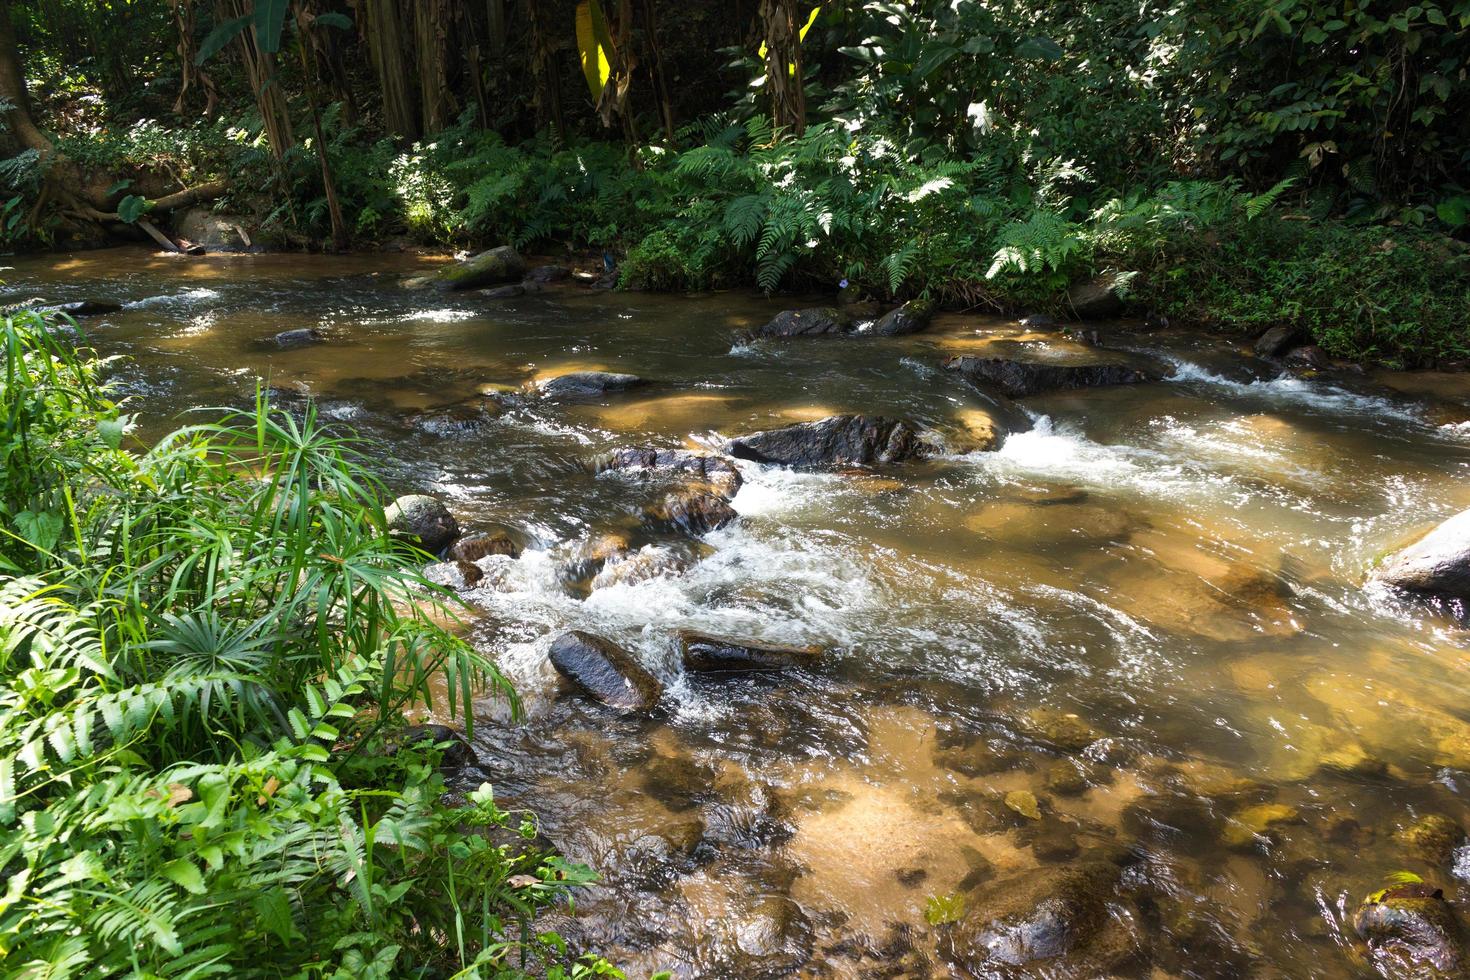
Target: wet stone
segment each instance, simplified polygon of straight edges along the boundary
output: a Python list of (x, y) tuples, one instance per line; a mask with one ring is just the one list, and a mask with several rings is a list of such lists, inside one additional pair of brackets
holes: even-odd
[(509, 284), (492, 288), (481, 290), (480, 294), (483, 298), (493, 300), (515, 298), (525, 295), (527, 290), (522, 284)]
[(1055, 318), (1046, 314), (1034, 313), (1024, 316), (1018, 321), (1020, 325), (1029, 329), (1043, 329), (1057, 326), (1058, 322)]
[(874, 324), (871, 333), (881, 336), (898, 336), (912, 334), (922, 331), (928, 327), (934, 312), (934, 304), (926, 300), (911, 300), (880, 317)]
[(645, 516), (648, 523), (657, 527), (666, 527), (697, 537), (726, 526), (738, 519), (738, 514), (725, 497), (716, 493), (692, 488), (673, 492), (647, 510)]
[(496, 555), (506, 556), (513, 559), (519, 558), (524, 549), (525, 536), (503, 529), (494, 531), (471, 534), (461, 538), (452, 545), (447, 554), (450, 559), (468, 562), (476, 562), (483, 558)]
[(86, 299), (44, 307), (40, 312), (59, 314), (63, 314), (74, 318), (110, 314), (120, 312), (123, 308), (121, 303), (103, 300)]
[(564, 374), (540, 382), (536, 387), (538, 394), (549, 399), (587, 399), (630, 390), (647, 385), (647, 380), (632, 374), (594, 371), (582, 371)]
[(754, 336), (768, 338), (784, 338), (839, 335), (849, 332), (853, 326), (850, 316), (840, 309), (828, 307), (811, 309), (784, 311), (753, 332)]
[(1086, 791), (1090, 785), (1089, 781), (1078, 761), (1071, 759), (1054, 760), (1045, 771), (1044, 785), (1048, 792), (1061, 796), (1076, 796)]
[(549, 647), (549, 658), (554, 667), (577, 687), (594, 699), (623, 713), (647, 713), (655, 707), (662, 694), (662, 685), (632, 654), (606, 639), (580, 630), (572, 630), (556, 638)]
[(553, 264), (546, 264), (530, 268), (525, 275), (526, 281), (537, 283), (549, 283), (563, 281), (571, 278), (573, 272), (565, 266)]
[(685, 670), (698, 673), (712, 673), (779, 670), (800, 667), (811, 667), (818, 663), (825, 651), (819, 646), (788, 646), (757, 644), (745, 641), (722, 638), (685, 630), (678, 633), (677, 642)]
[(512, 283), (522, 278), (525, 271), (525, 260), (509, 245), (487, 250), (439, 271), (432, 279), (439, 285), (450, 290), (476, 289), (501, 283)]
[(459, 536), (459, 528), (457, 522), (446, 506), (436, 498), (426, 495), (414, 494), (399, 497), (384, 511), (389, 531), (409, 539), (427, 551), (437, 553)]
[(280, 332), (274, 335), (271, 342), (278, 348), (284, 350), (295, 349), (310, 346), (324, 342), (325, 338), (321, 332), (313, 328), (299, 328)]
[(1375, 579), (1402, 591), (1458, 598), (1470, 598), (1470, 509), (1443, 522), (1414, 544), (1390, 556), (1374, 573)]
[(476, 565), (466, 560), (452, 560), (428, 565), (424, 571), (424, 577), (430, 582), (457, 591), (464, 591), (474, 588), (482, 581), (485, 572)]
[(1441, 869), (1449, 867), (1456, 848), (1465, 840), (1466, 834), (1460, 825), (1442, 814), (1426, 814), (1401, 829), (1393, 835), (1394, 841), (1416, 858)]
[[(1353, 928), (1367, 946), (1371, 955), (1387, 976), (1415, 976), (1460, 977), (1467, 966), (1461, 926), (1439, 887), (1420, 882), (1393, 885), (1369, 896), (1354, 912)], [(1426, 975), (1426, 969), (1439, 972)]]
[(1069, 390), (1143, 382), (1150, 379), (1144, 372), (1123, 364), (1064, 364), (1022, 361), (1004, 358), (983, 358), (970, 355), (950, 357), (944, 364), (945, 369), (956, 372), (975, 385), (997, 391), (1010, 399), (1056, 390)]
[(1047, 707), (1039, 707), (1027, 711), (1019, 720), (1019, 728), (1026, 735), (1062, 751), (1079, 752), (1105, 736), (1095, 729), (1077, 714)]
[(1253, 346), (1255, 353), (1265, 358), (1276, 358), (1302, 341), (1306, 336), (1299, 328), (1291, 326), (1276, 326), (1267, 330), (1258, 337)]
[(734, 463), (724, 456), (702, 454), (676, 449), (658, 449), (651, 447), (637, 447), (617, 450), (594, 461), (593, 467), (596, 472), (614, 471), (623, 472), (657, 472), (686, 477), (709, 484), (728, 497), (733, 497), (743, 481)]
[(918, 429), (907, 421), (874, 416), (843, 415), (754, 433), (732, 439), (728, 444), (729, 452), (736, 457), (762, 463), (789, 466), (799, 469), (810, 469), (900, 462), (921, 456), (925, 451)]

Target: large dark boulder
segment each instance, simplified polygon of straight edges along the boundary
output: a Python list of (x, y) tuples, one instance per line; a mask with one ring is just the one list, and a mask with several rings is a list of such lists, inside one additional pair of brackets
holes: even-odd
[(825, 652), (821, 646), (790, 646), (761, 644), (712, 636), (686, 630), (678, 633), (677, 640), (685, 671), (704, 673), (762, 671), (814, 666)]
[(509, 245), (488, 250), (440, 270), (433, 278), (441, 287), (453, 290), (473, 289), (505, 283), (515, 283), (522, 279), (526, 270), (525, 260)]
[(572, 630), (556, 638), (549, 649), (549, 659), (557, 671), (594, 699), (623, 713), (646, 713), (656, 705), (662, 693), (662, 685), (633, 655), (604, 638), (578, 630)]
[(646, 380), (636, 375), (619, 373), (594, 371), (573, 372), (548, 379), (539, 383), (535, 388), (543, 397), (555, 399), (578, 399), (595, 398), (611, 393), (622, 392), (649, 384)]
[(1086, 858), (1068, 865), (1025, 872), (991, 882), (966, 902), (969, 912), (948, 937), (946, 956), (969, 975), (1010, 976), (1008, 969), (1045, 964), (1063, 958), (1069, 968), (1057, 975), (1095, 976), (1110, 975), (1138, 954), (1129, 936), (1111, 921), (1107, 908), (1121, 876), (1119, 867), (1111, 861)]
[(1353, 917), (1353, 927), (1388, 976), (1464, 977), (1467, 966), (1461, 928), (1450, 906), (1445, 902), (1442, 891), (1427, 883), (1417, 882), (1391, 886), (1369, 896), (1358, 908)]
[(909, 301), (885, 314), (874, 323), (872, 331), (875, 335), (886, 336), (898, 336), (920, 332), (928, 327), (934, 312), (934, 304), (927, 300), (918, 299)]
[(1120, 292), (1121, 277), (1113, 274), (1107, 274), (1074, 284), (1067, 290), (1066, 301), (1078, 319), (1086, 319), (1115, 316), (1123, 310), (1124, 302)]
[(437, 553), (459, 536), (459, 528), (455, 519), (444, 504), (432, 496), (416, 494), (399, 497), (385, 510), (389, 531), (412, 541), (428, 551)]
[(1059, 364), (1025, 361), (1006, 358), (984, 358), (970, 355), (948, 358), (944, 363), (945, 368), (956, 372), (977, 386), (998, 392), (1012, 399), (1053, 390), (1067, 390), (1141, 382), (1150, 379), (1145, 372), (1123, 364), (1112, 363), (1094, 364)]
[(1409, 592), (1453, 598), (1470, 599), (1470, 509), (1443, 522), (1415, 543), (1389, 557), (1374, 573), (1374, 578), (1395, 588)]
[(1256, 339), (1253, 346), (1255, 353), (1261, 357), (1274, 358), (1278, 357), (1307, 339), (1305, 333), (1295, 326), (1276, 326), (1267, 330)]
[(918, 429), (905, 420), (875, 416), (843, 415), (754, 433), (729, 440), (729, 452), (738, 458), (799, 468), (822, 468), (899, 462), (922, 455), (926, 450)]
[(782, 338), (834, 335), (848, 333), (854, 326), (849, 315), (840, 309), (828, 307), (799, 310), (788, 310), (780, 313), (770, 321), (753, 332), (755, 337)]
[(666, 473), (707, 483), (729, 498), (741, 487), (742, 479), (737, 468), (727, 457), (701, 454), (679, 449), (659, 449), (651, 447), (635, 447), (617, 450), (594, 461), (593, 466), (595, 472), (613, 471)]

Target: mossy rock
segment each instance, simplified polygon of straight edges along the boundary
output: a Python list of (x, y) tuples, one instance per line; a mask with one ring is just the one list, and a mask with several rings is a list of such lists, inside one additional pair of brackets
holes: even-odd
[(434, 282), (443, 288), (454, 290), (474, 289), (504, 283), (518, 282), (526, 272), (525, 260), (509, 245), (487, 250), (439, 271), (434, 277)]

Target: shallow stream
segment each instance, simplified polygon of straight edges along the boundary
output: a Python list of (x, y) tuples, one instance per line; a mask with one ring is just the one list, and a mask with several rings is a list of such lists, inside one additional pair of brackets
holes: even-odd
[[(1470, 375), (1348, 374), (1290, 377), (1223, 338), (1105, 325), (1109, 346), (1169, 368), (1166, 381), (1023, 398), (1030, 427), (989, 452), (955, 452), (866, 472), (801, 473), (742, 462), (737, 522), (689, 543), (642, 529), (648, 481), (587, 467), (600, 452), (641, 444), (719, 451), (723, 437), (846, 412), (899, 416), (952, 433), (990, 404), (939, 364), (948, 354), (986, 352), (1045, 359), (1093, 356), (1057, 332), (1029, 332), (1005, 319), (951, 313), (913, 337), (740, 342), (737, 334), (798, 303), (733, 293), (680, 297), (601, 291), (570, 283), (506, 300), (403, 289), (399, 280), (433, 261), (409, 256), (214, 256), (190, 259), (123, 250), (8, 260), (3, 298), (124, 300), (123, 312), (83, 321), (96, 348), (128, 357), (119, 372), (146, 435), (173, 427), (190, 407), (247, 403), (258, 379), (369, 437), (391, 488), (442, 496), (468, 530), (509, 525), (531, 540), (520, 558), (490, 558), (469, 634), (519, 686), (528, 715), (512, 725), (497, 704), (481, 705), (476, 748), (501, 800), (536, 811), (550, 840), (604, 875), (557, 928), (640, 976), (664, 968), (681, 977), (874, 976), (1357, 976), (1365, 972), (1346, 921), (1356, 903), (1393, 871), (1415, 871), (1458, 901), (1470, 897), (1470, 860), (1413, 846), (1401, 832), (1429, 813), (1470, 827), (1469, 637), (1447, 610), (1408, 605), (1363, 585), (1369, 567), (1391, 547), (1470, 503)], [(992, 943), (993, 957), (957, 954), (953, 919), (976, 920), (1058, 875), (1098, 860), (1118, 870), (1096, 887), (1104, 919), (1063, 953), (1013, 968)], [(661, 714), (624, 719), (563, 688), (545, 655), (549, 641), (569, 626), (599, 633), (634, 651), (667, 685)], [(819, 669), (754, 676), (684, 676), (671, 637), (682, 627), (752, 640), (828, 647)], [(582, 369), (628, 371), (653, 385), (581, 404), (514, 399), (492, 412), (476, 391)], [(625, 572), (569, 588), (561, 570), (583, 542), (615, 531), (645, 551)], [(284, 351), (262, 341), (297, 326), (322, 330), (325, 344)]]

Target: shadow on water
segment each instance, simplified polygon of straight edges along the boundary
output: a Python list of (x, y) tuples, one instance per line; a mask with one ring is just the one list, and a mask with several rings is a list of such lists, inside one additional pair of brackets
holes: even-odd
[[(499, 796), (536, 810), (550, 839), (603, 874), (562, 930), (640, 973), (666, 967), (682, 977), (999, 975), (1024, 957), (1014, 934), (980, 928), (994, 917), (1066, 909), (1066, 942), (1031, 949), (1044, 976), (1341, 976), (1360, 969), (1345, 917), (1391, 871), (1414, 871), (1463, 899), (1447, 850), (1425, 849), (1403, 831), (1430, 813), (1466, 827), (1470, 741), (1465, 636), (1449, 620), (1363, 589), (1366, 570), (1405, 535), (1470, 504), (1470, 386), (1455, 376), (1287, 378), (1221, 340), (1184, 333), (1118, 334), (1122, 354), (1172, 371), (1167, 381), (1025, 398), (1028, 424), (999, 447), (855, 473), (800, 473), (743, 463), (737, 522), (693, 543), (640, 524), (649, 483), (587, 466), (599, 453), (632, 445), (715, 447), (724, 436), (845, 412), (896, 415), (961, 434), (994, 406), (938, 364), (956, 352), (1064, 360), (1099, 356), (1060, 336), (985, 317), (950, 315), (916, 337), (739, 342), (783, 303), (741, 295), (668, 297), (556, 287), (508, 300), (404, 290), (398, 281), (428, 263), (410, 256), (251, 256), (180, 260), (127, 251), (14, 261), (4, 300), (118, 298), (125, 310), (84, 324), (100, 351), (127, 355), (117, 374), (148, 437), (199, 405), (245, 404), (260, 379), (289, 407), (314, 397), (324, 415), (367, 435), (390, 486), (444, 496), (468, 528), (513, 525), (530, 541), (522, 556), (486, 558), (471, 634), (519, 684), (529, 708), (523, 724), (484, 704), (476, 747)], [(658, 718), (620, 718), (562, 689), (545, 656), (550, 639), (569, 626), (604, 634), (632, 650), (667, 686)], [(685, 675), (672, 638), (683, 627), (766, 642), (829, 647), (818, 668), (761, 676)], [(649, 386), (587, 402), (552, 403), (528, 393), (537, 381), (575, 369), (636, 372)], [(625, 533), (637, 560), (572, 589), (561, 571), (590, 538)], [(301, 326), (319, 330), (322, 344), (284, 351), (265, 341)]]

